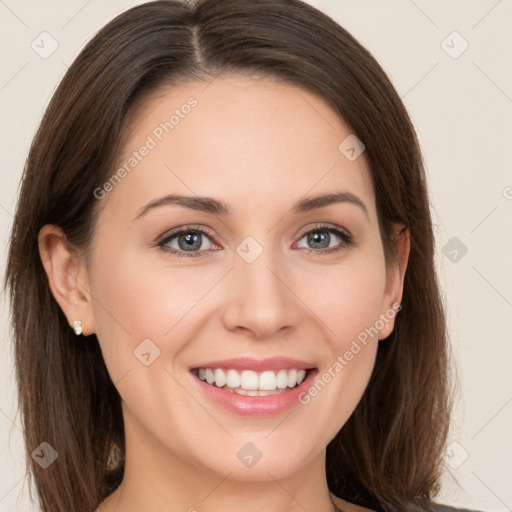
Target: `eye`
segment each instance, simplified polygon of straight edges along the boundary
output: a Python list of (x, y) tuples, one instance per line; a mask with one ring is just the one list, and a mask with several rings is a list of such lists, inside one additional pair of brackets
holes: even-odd
[[(200, 226), (186, 226), (175, 230), (165, 235), (157, 245), (174, 256), (179, 257), (196, 257), (201, 256), (213, 250), (218, 250), (219, 246), (212, 241), (214, 236)], [(303, 234), (299, 240), (306, 239), (306, 243), (313, 246), (305, 248), (311, 251), (319, 254), (327, 254), (341, 250), (353, 244), (353, 237), (347, 232), (338, 227), (330, 225), (318, 225)], [(337, 238), (342, 241), (332, 246), (331, 244)]]
[[(299, 241), (306, 238), (306, 243), (312, 245), (305, 248), (320, 253), (329, 253), (337, 251), (350, 246), (353, 242), (353, 237), (347, 232), (337, 227), (329, 225), (319, 225), (308, 231), (302, 235)], [(331, 245), (331, 242), (337, 238), (342, 241), (337, 244)]]
[[(186, 227), (184, 228), (178, 229), (166, 235), (158, 244), (163, 249), (179, 257), (191, 257), (200, 256), (202, 252), (210, 250), (214, 245), (208, 232), (200, 227)], [(210, 241), (210, 246), (205, 247), (205, 237)]]

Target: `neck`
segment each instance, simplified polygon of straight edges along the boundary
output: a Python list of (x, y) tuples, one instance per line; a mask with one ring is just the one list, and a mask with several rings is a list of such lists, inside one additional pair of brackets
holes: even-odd
[[(189, 457), (167, 449), (138, 423), (125, 417), (126, 455), (124, 478), (122, 484), (102, 505), (97, 512), (147, 512), (180, 510), (190, 512), (238, 512), (242, 510), (246, 512), (302, 512), (307, 509), (322, 512), (340, 511), (332, 501), (327, 485), (325, 469), (325, 449), (302, 465), (289, 471), (276, 467), (265, 466), (264, 456), (250, 469), (244, 468), (238, 459), (233, 458), (233, 464), (222, 472), (191, 461)], [(285, 461), (286, 453), (280, 459)], [(245, 443), (239, 442), (240, 447)]]

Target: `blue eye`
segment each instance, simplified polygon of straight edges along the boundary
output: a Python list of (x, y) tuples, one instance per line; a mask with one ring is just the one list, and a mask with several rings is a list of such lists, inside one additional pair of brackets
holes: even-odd
[[(165, 250), (178, 257), (190, 257), (201, 256), (199, 249), (203, 248), (203, 238), (205, 237), (209, 238), (209, 233), (200, 228), (196, 228), (186, 227), (171, 233), (164, 238), (158, 245), (162, 247)], [(178, 245), (177, 248), (170, 245), (175, 238)]]
[[(341, 229), (327, 225), (320, 225), (311, 230), (310, 230), (303, 234), (300, 240), (306, 238), (306, 243), (316, 245), (315, 247), (305, 247), (308, 249), (319, 254), (329, 253), (337, 251), (349, 246), (353, 243), (353, 239), (351, 235)], [(329, 244), (332, 240), (332, 235), (334, 235), (341, 240), (341, 242), (333, 246)]]
[[(162, 249), (176, 257), (199, 257), (219, 248), (212, 240), (212, 235), (207, 231), (199, 227), (188, 226), (176, 230), (166, 235), (158, 244)], [(323, 255), (341, 250), (353, 244), (353, 237), (347, 232), (339, 228), (329, 225), (318, 225), (306, 232), (300, 237), (299, 241), (306, 237), (307, 244), (316, 245), (313, 247), (306, 247), (306, 249), (316, 255)], [(342, 241), (337, 244), (331, 245), (332, 239), (333, 234)], [(210, 242), (210, 246), (205, 248), (204, 246), (205, 236)]]

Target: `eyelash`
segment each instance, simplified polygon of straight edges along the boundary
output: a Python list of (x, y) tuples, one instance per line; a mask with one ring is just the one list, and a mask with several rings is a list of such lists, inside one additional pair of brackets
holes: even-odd
[[(211, 239), (213, 238), (212, 234), (200, 227), (186, 226), (170, 233), (160, 240), (157, 245), (167, 252), (177, 257), (197, 257), (202, 256), (204, 252), (212, 251), (217, 249), (212, 249), (200, 251), (179, 251), (165, 246), (172, 240), (181, 234), (201, 234)], [(353, 237), (347, 232), (331, 225), (320, 224), (300, 234), (299, 241), (306, 235), (313, 232), (328, 232), (336, 235), (343, 241), (337, 246), (326, 249), (312, 249), (304, 248), (308, 251), (319, 254), (332, 254), (348, 247), (354, 244)], [(213, 239), (214, 245), (217, 245)]]

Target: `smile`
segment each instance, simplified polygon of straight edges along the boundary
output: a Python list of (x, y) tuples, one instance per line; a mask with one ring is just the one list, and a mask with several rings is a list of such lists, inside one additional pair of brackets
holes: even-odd
[(238, 416), (266, 417), (278, 415), (298, 406), (304, 407), (298, 397), (311, 386), (318, 372), (318, 368), (282, 369), (257, 371), (228, 368), (206, 368), (196, 367), (189, 372), (199, 392), (208, 401), (218, 407)]
[(276, 371), (269, 370), (258, 372), (251, 370), (224, 369), (218, 368), (214, 369), (208, 368), (197, 368), (192, 371), (199, 379), (212, 386), (246, 396), (266, 396), (281, 393), (294, 388), (305, 380), (308, 370), (302, 369), (283, 369)]

